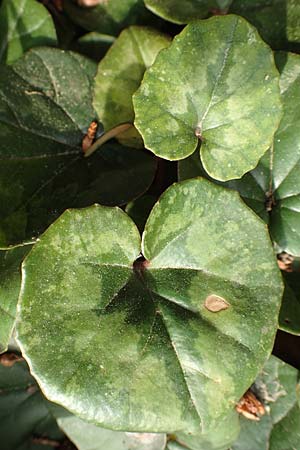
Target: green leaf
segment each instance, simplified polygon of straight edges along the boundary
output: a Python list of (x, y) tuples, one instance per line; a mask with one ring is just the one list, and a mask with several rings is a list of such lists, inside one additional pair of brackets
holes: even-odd
[(300, 274), (296, 272), (286, 273), (288, 272), (282, 272), (285, 284), (285, 288), (280, 312), (279, 319), (279, 328), (282, 330), (295, 335), (300, 335)]
[(1, 324), (0, 331), (0, 353), (1, 353), (7, 350), (8, 343), (11, 336), (15, 320), (17, 303), (21, 284), (21, 279), (20, 266), (23, 259), (32, 247), (31, 245), (22, 245), (24, 246), (13, 247), (9, 249), (0, 249), (0, 320)]
[[(95, 87), (93, 104), (95, 109), (103, 124), (106, 131), (124, 122), (133, 122), (134, 118), (134, 112), (132, 102), (132, 96), (141, 83), (145, 70), (152, 65), (159, 51), (164, 48), (170, 43), (170, 39), (166, 36), (150, 28), (133, 26), (122, 32), (100, 63), (95, 81)], [(130, 143), (133, 138), (141, 139), (136, 131), (134, 138), (130, 135)], [(121, 141), (125, 143), (126, 139), (126, 134)]]
[(57, 46), (56, 31), (51, 17), (46, 8), (35, 0), (4, 0), (1, 5), (0, 14), (0, 62), (12, 63), (20, 57), (29, 49), (38, 46)]
[(236, 443), (232, 446), (232, 450), (271, 450), (296, 449), (299, 443), (300, 433), (300, 410), (297, 401), (298, 378), (299, 372), (294, 368), (280, 360), (272, 356), (267, 362), (252, 388), (266, 407), (266, 415), (262, 417), (260, 421), (256, 422), (241, 418), (241, 433)]
[(111, 45), (115, 41), (115, 37), (110, 35), (94, 32), (90, 32), (79, 38), (73, 45), (72, 49), (97, 61), (100, 61), (106, 53)]
[(215, 186), (202, 178), (171, 186), (152, 209), (144, 231), (142, 247), (146, 262), (136, 261), (141, 249), (140, 237), (131, 219), (122, 210), (99, 206), (66, 212), (44, 233), (23, 264), (23, 280), (18, 328), (18, 341), (34, 375), (49, 399), (62, 405), (83, 418), (116, 430), (160, 432), (188, 432), (199, 435), (200, 425), (205, 433), (215, 428), (227, 415), (253, 380), (272, 348), (282, 288), (279, 272), (265, 226), (243, 203), (235, 192)]
[(90, 205), (97, 201), (111, 205), (124, 204), (145, 192), (153, 180), (156, 164), (152, 156), (143, 152), (124, 148), (114, 143), (107, 144), (98, 152), (89, 158), (84, 158), (81, 148), (82, 139), (96, 114), (92, 107), (92, 80), (95, 73), (96, 65), (88, 59), (74, 53), (46, 48), (32, 50), (13, 66), (2, 70), (0, 76), (0, 155), (1, 160), (0, 175), (1, 214), (0, 225), (0, 245), (5, 246), (29, 239), (41, 232), (68, 207), (81, 207)]
[(166, 434), (137, 433), (119, 432), (104, 429), (88, 423), (74, 416), (59, 418), (57, 423), (66, 434), (71, 441), (75, 443), (78, 450), (160, 450), (164, 450), (166, 442)]
[(79, 25), (83, 28), (90, 31), (95, 31), (106, 34), (117, 36), (122, 29), (126, 27), (137, 23), (141, 24), (148, 23), (151, 16), (145, 7), (143, 0), (107, 0), (100, 2), (100, 4), (94, 7), (82, 7), (77, 5), (75, 0), (64, 0), (64, 10), (70, 17), (73, 22)]
[(215, 428), (208, 433), (204, 433), (196, 435), (187, 434), (187, 432), (174, 435), (171, 436), (171, 439), (168, 443), (167, 450), (228, 450), (231, 445), (235, 442), (239, 434), (240, 429), (238, 416), (234, 410), (226, 416), (224, 420), (220, 421)]
[(276, 49), (282, 49), (299, 50), (300, 46), (300, 30), (299, 26), (300, 14), (300, 2), (293, 0), (250, 0), (234, 0), (230, 8), (230, 12), (238, 14), (244, 17), (252, 23), (258, 30), (263, 39)]
[[(283, 115), (279, 128), (274, 137), (272, 149), (264, 155), (256, 168), (240, 180), (232, 181), (226, 185), (231, 188), (237, 189), (247, 204), (269, 224), (271, 236), (280, 250), (296, 256), (300, 256), (300, 180), (298, 175), (300, 167), (300, 140), (299, 136), (300, 116), (298, 105), (300, 101), (300, 56), (289, 53), (280, 53), (276, 55), (276, 60), (281, 73), (280, 82), (281, 97), (283, 105)], [(179, 171), (181, 179), (203, 173), (198, 163), (194, 163), (196, 155), (192, 159), (181, 162)]]
[(185, 24), (196, 19), (204, 18), (216, 10), (225, 12), (233, 0), (160, 0), (145, 0), (145, 4), (152, 12), (165, 19), (178, 24)]
[(134, 96), (135, 124), (144, 139), (145, 146), (161, 157), (172, 160), (183, 159), (193, 153), (201, 140), (201, 159), (205, 169), (212, 177), (221, 180), (239, 178), (246, 172), (254, 168), (261, 157), (271, 144), (281, 116), (281, 108), (278, 81), (278, 74), (274, 64), (272, 52), (261, 39), (255, 29), (243, 19), (237, 16), (218, 16), (205, 21), (199, 21), (189, 24), (174, 40), (170, 47), (159, 54), (151, 68), (147, 70), (140, 88)]
[(0, 363), (0, 421), (1, 449), (6, 450), (42, 450), (51, 450), (54, 446), (46, 445), (42, 446), (32, 439), (42, 437), (57, 441), (62, 441), (63, 435), (56, 425), (56, 421), (52, 414), (49, 403), (42, 395), (35, 381), (30, 374), (25, 361), (18, 361), (10, 367), (5, 367)]

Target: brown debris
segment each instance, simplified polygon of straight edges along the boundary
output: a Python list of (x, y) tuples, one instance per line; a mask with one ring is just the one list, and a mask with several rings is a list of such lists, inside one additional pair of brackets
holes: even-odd
[(79, 6), (86, 7), (92, 7), (96, 6), (100, 4), (107, 4), (108, 0), (78, 0), (77, 2)]
[(8, 367), (12, 367), (16, 362), (21, 361), (24, 359), (19, 355), (15, 353), (11, 352), (7, 352), (0, 355), (0, 362), (3, 366)]
[(280, 269), (280, 270), (288, 272), (293, 272), (293, 268), (292, 266), (294, 261), (294, 257), (291, 255), (285, 252), (283, 252), (277, 255), (277, 262)]
[(217, 295), (213, 294), (207, 297), (204, 304), (205, 308), (211, 312), (218, 312), (226, 309), (229, 308), (230, 304), (223, 298)]
[(86, 153), (93, 143), (95, 138), (98, 126), (97, 122), (96, 121), (92, 121), (88, 129), (87, 133), (84, 137), (82, 143), (82, 149), (83, 153)]
[(240, 400), (236, 406), (236, 411), (241, 414), (245, 417), (250, 420), (259, 421), (261, 416), (265, 415), (265, 408), (263, 404), (258, 399), (251, 390), (248, 390)]

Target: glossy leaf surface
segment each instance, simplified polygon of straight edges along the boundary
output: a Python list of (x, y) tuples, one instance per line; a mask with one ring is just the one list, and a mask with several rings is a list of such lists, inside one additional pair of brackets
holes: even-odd
[(142, 135), (146, 147), (165, 159), (176, 160), (185, 158), (194, 152), (200, 140), (202, 141), (200, 152), (202, 162), (207, 172), (214, 178), (221, 180), (239, 178), (254, 167), (271, 144), (281, 116), (281, 108), (278, 81), (278, 74), (274, 64), (272, 52), (261, 39), (255, 29), (243, 19), (237, 16), (217, 16), (208, 20), (191, 23), (176, 37), (170, 47), (159, 54), (151, 68), (146, 71), (141, 87), (134, 96), (135, 125)]
[(142, 433), (130, 433), (107, 430), (88, 423), (75, 416), (58, 418), (58, 424), (60, 427), (76, 445), (79, 450), (161, 450), (165, 450), (166, 440), (166, 434)]
[(142, 27), (132, 26), (122, 32), (98, 66), (98, 70), (95, 81), (95, 87), (93, 105), (106, 131), (122, 123), (128, 122), (132, 123), (134, 119), (134, 112), (132, 102), (132, 96), (140, 85), (145, 71), (154, 61), (159, 51), (170, 43), (170, 39), (166, 36), (153, 29)]
[(53, 46), (57, 45), (56, 31), (51, 16), (43, 5), (34, 0), (3, 0), (0, 11), (0, 59), (1, 63), (6, 63), (11, 64), (25, 53), (29, 49), (38, 46)]
[(7, 347), (14, 325), (16, 313), (16, 309), (21, 283), (21, 277), (20, 266), (23, 259), (32, 247), (31, 245), (22, 245), (24, 246), (13, 247), (13, 248), (0, 250), (0, 321), (1, 325), (0, 330), (0, 353), (6, 351)]
[[(224, 419), (252, 381), (271, 349), (277, 325), (277, 317), (282, 288), (278, 270), (264, 225), (241, 201), (236, 193), (217, 187), (202, 178), (172, 186), (165, 192), (151, 212), (144, 231), (142, 249), (147, 262), (135, 261), (141, 250), (140, 238), (134, 223), (121, 210), (98, 206), (80, 210), (68, 211), (46, 231), (25, 261), (18, 332), (18, 340), (34, 374), (47, 396), (84, 418), (117, 430), (161, 432), (189, 430), (194, 435), (200, 432), (200, 423), (205, 433), (211, 430)], [(225, 310), (212, 313), (207, 302), (208, 297), (223, 298), (227, 305)]]
[(57, 426), (56, 421), (51, 412), (49, 403), (42, 395), (35, 381), (29, 372), (25, 361), (18, 361), (10, 367), (5, 367), (0, 363), (0, 419), (1, 449), (6, 450), (49, 450), (53, 449), (53, 445), (44, 445), (47, 440), (54, 442), (59, 446), (59, 442), (64, 436)]
[(40, 233), (68, 207), (80, 207), (92, 204), (96, 201), (112, 205), (126, 203), (143, 193), (151, 183), (154, 176), (156, 165), (151, 155), (124, 148), (111, 142), (89, 158), (83, 158), (81, 147), (82, 140), (90, 124), (95, 118), (96, 114), (92, 107), (92, 86), (96, 65), (88, 59), (74, 53), (46, 48), (31, 51), (13, 66), (2, 70), (0, 76), (0, 155), (1, 160), (0, 177), (1, 214), (0, 225), (0, 245), (4, 246), (32, 238)]
[(148, 21), (150, 15), (146, 9), (143, 0), (107, 0), (103, 1), (98, 5), (94, 7), (82, 7), (77, 5), (75, 0), (64, 0), (64, 10), (69, 16), (73, 22), (90, 31), (95, 31), (116, 36), (125, 27), (138, 23), (142, 24), (144, 20)]
[(201, 19), (206, 17), (217, 10), (221, 12), (226, 11), (232, 0), (145, 0), (145, 4), (152, 12), (169, 21), (180, 24), (185, 24), (196, 19)]
[(299, 373), (295, 368), (272, 356), (264, 367), (262, 372), (257, 379), (253, 387), (256, 394), (265, 405), (266, 409), (266, 414), (257, 422), (241, 418), (241, 433), (236, 443), (232, 446), (232, 450), (277, 450), (298, 448), (300, 436), (300, 412), (297, 395), (297, 389), (299, 389), (298, 379)]
[[(283, 105), (283, 116), (279, 128), (274, 137), (272, 149), (264, 155), (256, 168), (240, 180), (230, 181), (226, 186), (238, 190), (240, 194), (248, 205), (269, 224), (271, 235), (280, 250), (296, 256), (300, 256), (300, 216), (299, 212), (300, 204), (300, 180), (299, 176), (300, 164), (300, 114), (298, 106), (300, 99), (300, 56), (289, 53), (278, 53), (276, 59), (278, 66), (281, 72), (280, 83), (281, 96)], [(190, 158), (180, 162), (180, 179), (203, 174), (196, 154)]]

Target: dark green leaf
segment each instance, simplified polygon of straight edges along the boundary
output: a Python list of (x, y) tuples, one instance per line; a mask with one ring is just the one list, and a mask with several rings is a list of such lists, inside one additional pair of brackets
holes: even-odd
[[(132, 102), (132, 96), (141, 83), (145, 70), (152, 65), (159, 51), (170, 43), (170, 39), (166, 36), (150, 28), (133, 26), (123, 31), (117, 39), (99, 65), (97, 75), (95, 80), (94, 107), (106, 131), (124, 122), (133, 122), (134, 118), (134, 112)], [(137, 131), (133, 137), (132, 132), (126, 140), (126, 134), (122, 139), (122, 143), (129, 139), (129, 146), (134, 138), (140, 140)]]
[(156, 202), (156, 197), (152, 195), (145, 195), (129, 203), (128, 204), (125, 209), (126, 213), (132, 218), (141, 233), (143, 232), (145, 224), (148, 218), (150, 212), (152, 208)]
[(253, 389), (259, 398), (264, 403), (266, 410), (266, 415), (262, 417), (260, 421), (256, 422), (243, 418), (241, 420), (241, 432), (237, 442), (233, 445), (232, 450), (290, 450), (298, 448), (300, 433), (300, 410), (297, 401), (298, 378), (299, 374), (297, 370), (272, 356), (265, 365), (261, 373), (254, 384)]
[(56, 31), (51, 17), (46, 8), (35, 0), (4, 0), (1, 5), (0, 14), (0, 62), (12, 63), (20, 57), (30, 48), (44, 45), (53, 46), (57, 45)]
[(193, 20), (207, 17), (210, 13), (226, 11), (233, 0), (145, 0), (145, 4), (152, 12), (169, 21), (180, 24), (185, 24)]
[(218, 16), (205, 21), (199, 21), (189, 24), (174, 40), (170, 47), (159, 54), (151, 68), (147, 70), (140, 88), (134, 96), (135, 124), (144, 139), (145, 146), (161, 157), (172, 160), (182, 159), (193, 153), (201, 140), (200, 154), (205, 169), (213, 178), (224, 180), (239, 178), (254, 167), (271, 144), (281, 116), (281, 108), (278, 81), (278, 73), (274, 64), (272, 52), (261, 39), (255, 29), (243, 19), (237, 16)]
[(100, 33), (108, 34), (116, 36), (123, 28), (137, 23), (141, 24), (149, 22), (151, 16), (145, 7), (143, 0), (107, 0), (100, 2), (100, 4), (94, 7), (82, 7), (77, 5), (76, 0), (64, 0), (64, 10), (70, 17), (73, 21), (85, 29), (91, 31), (96, 31)]
[(300, 4), (298, 0), (234, 0), (229, 12), (239, 14), (247, 19), (257, 28), (263, 39), (276, 49), (286, 49), (295, 50), (300, 48), (300, 29), (299, 25), (300, 17)]
[(0, 353), (1, 353), (7, 350), (8, 343), (11, 336), (15, 320), (16, 309), (21, 283), (20, 265), (23, 259), (32, 247), (31, 245), (22, 245), (24, 246), (13, 247), (9, 249), (0, 249), (0, 321), (1, 325), (0, 330)]
[(296, 335), (300, 335), (300, 272), (290, 272), (292, 273), (283, 272), (283, 275), (285, 283), (285, 288), (279, 318), (279, 328), (285, 331)]
[(93, 204), (96, 200), (111, 205), (126, 203), (146, 191), (154, 176), (156, 164), (151, 155), (122, 147), (117, 144), (108, 144), (90, 158), (84, 158), (81, 148), (81, 142), (91, 122), (96, 116), (91, 104), (92, 88), (92, 79), (95, 74), (96, 65), (88, 59), (74, 53), (53, 49), (44, 48), (36, 50), (32, 50), (13, 66), (1, 71), (0, 78), (0, 151), (1, 157), (0, 180), (1, 210), (0, 229), (0, 245), (4, 246), (31, 238), (43, 231), (63, 211), (69, 207), (81, 207)]
[(20, 361), (9, 367), (5, 367), (0, 364), (0, 420), (1, 450), (42, 450), (52, 450), (53, 446), (47, 445), (39, 446), (37, 438), (45, 438), (57, 441), (62, 440), (63, 435), (56, 425), (56, 421), (53, 416), (48, 402), (43, 397), (35, 381), (30, 374), (25, 361)]
[(205, 434), (215, 428), (227, 415), (251, 383), (272, 348), (282, 288), (279, 273), (265, 227), (242, 202), (236, 193), (217, 187), (203, 179), (196, 179), (172, 186), (153, 208), (145, 228), (142, 247), (147, 263), (135, 262), (141, 250), (139, 234), (132, 221), (121, 210), (99, 206), (65, 212), (58, 221), (49, 228), (34, 247), (23, 266), (23, 281), (18, 329), (18, 340), (34, 374), (47, 396), (84, 418), (117, 430), (161, 432), (169, 431), (199, 433), (200, 422)]

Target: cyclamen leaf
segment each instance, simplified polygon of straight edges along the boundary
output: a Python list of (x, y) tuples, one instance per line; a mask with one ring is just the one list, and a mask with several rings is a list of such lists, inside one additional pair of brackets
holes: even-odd
[(253, 389), (260, 399), (265, 405), (266, 409), (266, 413), (259, 422), (254, 422), (241, 417), (241, 432), (239, 437), (232, 447), (232, 450), (269, 450), (296, 449), (299, 442), (300, 434), (300, 412), (299, 405), (297, 401), (297, 391), (299, 387), (298, 379), (299, 373), (296, 369), (276, 358), (272, 356), (265, 365), (261, 373), (253, 385)]
[(285, 284), (285, 288), (280, 312), (279, 319), (279, 328), (282, 330), (295, 335), (300, 335), (300, 276), (299, 272), (290, 272), (292, 273), (283, 272), (283, 276)]
[(61, 428), (76, 445), (79, 450), (161, 450), (165, 450), (166, 438), (166, 434), (142, 433), (132, 433), (112, 431), (95, 426), (84, 421), (75, 416), (58, 418), (58, 424)]
[[(58, 442), (63, 440), (64, 436), (57, 426), (56, 421), (52, 414), (51, 407), (52, 407), (39, 390), (35, 380), (30, 374), (25, 361), (18, 361), (10, 367), (5, 367), (0, 363), (0, 389), (1, 393), (0, 416), (1, 450), (42, 450), (40, 446), (34, 442), (34, 438), (47, 438)], [(44, 450), (51, 450), (54, 446), (47, 445), (43, 445)]]
[(186, 158), (196, 149), (200, 139), (202, 143), (200, 151), (201, 159), (205, 169), (213, 178), (224, 180), (239, 178), (254, 167), (271, 144), (281, 116), (281, 108), (278, 81), (278, 73), (274, 64), (272, 52), (261, 39), (255, 29), (243, 19), (237, 16), (218, 16), (205, 21), (199, 21), (189, 24), (174, 40), (170, 47), (159, 54), (151, 68), (147, 70), (140, 88), (134, 96), (135, 125), (142, 135), (146, 147), (165, 159), (176, 160)]
[(0, 156), (1, 160), (0, 177), (1, 212), (0, 227), (0, 245), (5, 246), (23, 241), (39, 234), (68, 207), (81, 207), (91, 205), (97, 200), (109, 205), (124, 204), (146, 191), (154, 177), (156, 165), (153, 157), (149, 154), (109, 143), (90, 158), (84, 158), (81, 147), (82, 140), (90, 124), (97, 117), (92, 106), (92, 85), (97, 65), (88, 59), (74, 53), (48, 48), (39, 48), (30, 51), (12, 67), (1, 69), (0, 80)]
[(11, 336), (14, 324), (15, 323), (16, 309), (21, 283), (21, 277), (20, 266), (23, 259), (33, 245), (24, 245), (22, 246), (14, 247), (7, 249), (0, 249), (0, 321), (1, 325), (0, 330), (0, 353), (1, 353), (7, 350), (8, 343)]
[(51, 17), (46, 8), (35, 0), (3, 0), (0, 11), (0, 62), (10, 64), (20, 57), (29, 49), (38, 46), (57, 46), (57, 39), (54, 24)]
[[(268, 223), (272, 238), (279, 249), (295, 256), (300, 256), (300, 216), (299, 212), (300, 204), (300, 181), (299, 177), (300, 163), (300, 114), (298, 106), (300, 99), (300, 56), (295, 54), (282, 52), (275, 56), (281, 73), (280, 82), (281, 97), (283, 106), (283, 116), (278, 129), (275, 135), (272, 148), (262, 158), (256, 168), (240, 180), (230, 181), (227, 186), (237, 190), (248, 205)], [(203, 174), (199, 164), (195, 161), (198, 156), (194, 155), (191, 159), (180, 162), (180, 179)]]
[(185, 24), (193, 20), (207, 17), (211, 13), (216, 11), (225, 12), (233, 0), (145, 0), (145, 4), (152, 12), (169, 21), (180, 24)]
[(273, 47), (271, 48), (280, 49), (299, 50), (300, 46), (300, 30), (299, 26), (300, 16), (300, 3), (296, 0), (250, 0), (234, 0), (230, 8), (230, 12), (238, 14), (244, 17), (252, 23), (258, 30), (263, 39)]
[(64, 0), (64, 10), (69, 16), (73, 22), (79, 25), (84, 29), (117, 36), (122, 29), (128, 26), (138, 23), (143, 24), (144, 22), (148, 22), (151, 16), (145, 7), (143, 0), (107, 0), (103, 1), (97, 6), (90, 8), (78, 6), (74, 0)]
[[(98, 71), (95, 80), (95, 87), (93, 105), (106, 131), (124, 122), (133, 122), (134, 118), (134, 112), (132, 102), (132, 96), (141, 83), (145, 70), (152, 65), (159, 51), (167, 46), (171, 39), (153, 29), (142, 27), (132, 26), (122, 32), (98, 66)], [(139, 134), (135, 132), (135, 140), (140, 139)], [(126, 141), (126, 133), (121, 140), (124, 144)], [(133, 137), (127, 135), (127, 139), (131, 143)]]
[[(83, 418), (116, 430), (160, 432), (183, 432), (187, 430), (194, 435), (200, 433), (200, 424), (205, 434), (214, 429), (233, 409), (234, 405), (252, 382), (272, 347), (282, 289), (280, 276), (265, 226), (241, 201), (236, 193), (216, 186), (202, 178), (174, 185), (166, 191), (152, 210), (144, 231), (142, 249), (147, 262), (135, 261), (141, 250), (140, 235), (130, 218), (121, 210), (98, 206), (80, 210), (68, 210), (44, 233), (23, 264), (23, 279), (18, 330), (18, 341), (34, 375), (48, 398), (62, 405)], [(226, 310), (211, 313), (205, 306), (205, 299), (212, 294), (220, 296), (230, 305)]]

